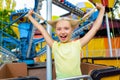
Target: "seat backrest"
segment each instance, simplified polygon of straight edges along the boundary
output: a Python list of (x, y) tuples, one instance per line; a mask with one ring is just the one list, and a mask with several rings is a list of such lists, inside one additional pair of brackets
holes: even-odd
[(27, 76), (27, 65), (24, 63), (6, 63), (8, 64), (4, 64), (4, 65), (0, 67), (0, 79), (9, 78), (19, 77), (23, 77)]

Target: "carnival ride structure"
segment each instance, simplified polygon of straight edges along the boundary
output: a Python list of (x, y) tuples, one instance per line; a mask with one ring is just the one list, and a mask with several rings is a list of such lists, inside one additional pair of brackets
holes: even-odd
[[(44, 38), (36, 39), (34, 37), (34, 33), (36, 29), (34, 27), (31, 23), (27, 18), (26, 16), (29, 10), (25, 7), (24, 9), (20, 10), (18, 10), (12, 13), (10, 17), (10, 23), (5, 23), (7, 22), (0, 21), (1, 22), (6, 25), (1, 31), (0, 29), (0, 50), (2, 54), (12, 55), (13, 57), (18, 59), (18, 62), (24, 62), (28, 65), (32, 65), (35, 64), (34, 59), (36, 57), (41, 55), (42, 54), (46, 53), (46, 46), (47, 45), (43, 46)], [(71, 15), (76, 17), (77, 15), (77, 19), (81, 19), (82, 21), (81, 26), (80, 24), (78, 28), (76, 28), (72, 35), (72, 39), (74, 39), (79, 38), (79, 37), (84, 35), (85, 33), (84, 29), (85, 30), (89, 30), (91, 25), (92, 25), (94, 21), (97, 17), (98, 13), (98, 11), (95, 11), (90, 14), (84, 19), (82, 18), (87, 11), (86, 9), (84, 12), (84, 8), (82, 11), (81, 8), (73, 4), (66, 0), (63, 1), (53, 0), (52, 3), (58, 6), (67, 10), (74, 15)], [(18, 25), (17, 29), (18, 29), (19, 34), (17, 39), (10, 35), (6, 32), (4, 32), (4, 28), (5, 29), (11, 26), (16, 26), (15, 23), (19, 24)], [(36, 13), (40, 15), (39, 9), (40, 10), (42, 6), (42, 1), (44, 0), (35, 0), (34, 3), (34, 8), (33, 8)], [(109, 43), (110, 49), (111, 47), (109, 32), (109, 28), (108, 23), (106, 23), (108, 27), (107, 26), (108, 33)], [(54, 32), (52, 32), (52, 35), (53, 39), (58, 40), (58, 38), (56, 37)], [(35, 19), (39, 22), (42, 21), (35, 15), (33, 15)], [(36, 48), (39, 44), (40, 45), (40, 49), (37, 51), (36, 52)], [(81, 61), (86, 62), (84, 61), (89, 59), (90, 58), (85, 59), (85, 58)], [(50, 79), (49, 73), (51, 73), (51, 71), (49, 71), (47, 77), (49, 77)], [(112, 54), (110, 50), (110, 55), (112, 58)], [(89, 0), (93, 2), (95, 1), (93, 0)], [(106, 22), (108, 22), (107, 19), (107, 17), (106, 18)], [(84, 76), (87, 77), (89, 78), (89, 76)], [(103, 2), (104, 4), (104, 0), (102, 0)], [(109, 7), (108, 5), (107, 9)], [(105, 4), (107, 7), (106, 3)], [(91, 7), (88, 9), (89, 10)], [(47, 62), (50, 63), (52, 62)], [(105, 15), (107, 16), (107, 14)], [(78, 78), (80, 78), (79, 76)]]

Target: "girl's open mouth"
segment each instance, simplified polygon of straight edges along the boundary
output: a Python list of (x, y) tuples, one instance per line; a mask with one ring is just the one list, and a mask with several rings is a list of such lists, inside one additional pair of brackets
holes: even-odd
[(65, 40), (67, 37), (67, 35), (63, 36), (60, 36), (61, 40)]

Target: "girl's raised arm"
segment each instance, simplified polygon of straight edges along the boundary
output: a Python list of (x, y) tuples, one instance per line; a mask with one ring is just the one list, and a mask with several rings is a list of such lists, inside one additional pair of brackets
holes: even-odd
[(40, 31), (48, 45), (49, 45), (51, 48), (54, 41), (50, 35), (48, 33), (44, 27), (40, 24), (32, 17), (33, 11), (34, 10), (30, 10), (28, 13), (28, 17), (29, 19), (36, 28)]
[(105, 6), (101, 5), (103, 4), (97, 3), (96, 4), (97, 9), (99, 9), (99, 14), (92, 27), (87, 34), (86, 33), (84, 37), (80, 39), (81, 45), (82, 47), (88, 43), (95, 35), (101, 26), (103, 19), (105, 10)]

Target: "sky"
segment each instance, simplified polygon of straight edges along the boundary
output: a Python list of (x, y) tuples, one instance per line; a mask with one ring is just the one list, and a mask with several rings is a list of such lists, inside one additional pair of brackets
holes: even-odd
[(34, 6), (34, 1), (36, 0), (14, 0), (16, 1), (16, 5), (15, 9), (19, 10), (17, 9), (23, 9), (25, 7), (29, 8), (33, 8)]

